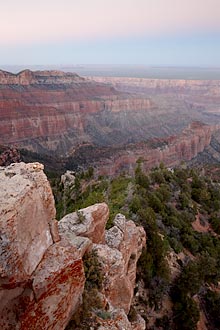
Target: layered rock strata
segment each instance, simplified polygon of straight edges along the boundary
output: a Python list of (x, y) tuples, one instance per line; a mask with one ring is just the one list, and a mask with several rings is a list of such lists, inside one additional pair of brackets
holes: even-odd
[[(130, 114), (133, 111), (146, 111), (152, 107), (151, 101), (147, 98), (139, 97), (133, 97), (126, 93), (122, 93), (107, 85), (89, 81), (72, 73), (65, 73), (57, 71), (39, 71), (33, 72), (28, 69), (16, 75), (0, 70), (0, 143), (9, 145), (12, 144), (40, 153), (57, 152), (61, 155), (68, 153), (78, 144), (87, 142), (94, 143), (100, 142), (100, 138), (103, 131), (103, 125), (108, 127), (108, 123), (103, 123), (103, 121), (113, 120), (120, 117), (121, 112)], [(102, 123), (96, 116), (100, 116)]]
[[(210, 142), (210, 131), (214, 132), (220, 122), (219, 101), (220, 82), (205, 80), (168, 80), (128, 78), (117, 78), (95, 77), (96, 81), (82, 78), (73, 73), (66, 73), (58, 71), (35, 71), (26, 70), (16, 74), (0, 71), (0, 144), (7, 145), (14, 145), (43, 155), (53, 157), (46, 162), (55, 163), (54, 159), (65, 156), (72, 156), (76, 165), (84, 156), (83, 151), (85, 146), (90, 146), (96, 150), (106, 148), (108, 154), (113, 155), (100, 163), (93, 164), (98, 166), (104, 174), (113, 174), (122, 168), (133, 168), (136, 160), (144, 155), (147, 168), (157, 165), (161, 160), (169, 166), (175, 163), (179, 164), (183, 160), (189, 160), (203, 150)], [(198, 122), (206, 124), (201, 128), (191, 129), (193, 122)], [(88, 163), (94, 163), (96, 152), (91, 154)], [(151, 146), (166, 142), (163, 148)], [(105, 152), (100, 150), (101, 157), (105, 158)], [(87, 165), (82, 162), (81, 166)], [(79, 149), (82, 153), (78, 154)]]
[(105, 159), (98, 161), (94, 164), (96, 171), (99, 175), (114, 175), (120, 171), (125, 170), (133, 174), (136, 167), (137, 160), (141, 160), (142, 162), (143, 169), (148, 170), (155, 166), (157, 166), (162, 162), (169, 167), (175, 166), (181, 163), (181, 161), (188, 161), (192, 159), (202, 152), (211, 143), (212, 135), (218, 129), (219, 125), (212, 125), (214, 126), (205, 125), (199, 122), (194, 122), (188, 127), (178, 136), (174, 136), (164, 139), (155, 139), (146, 143), (142, 143), (131, 145), (124, 150), (116, 150), (111, 156), (105, 157)]
[(120, 90), (123, 90), (135, 92), (145, 92), (151, 90), (155, 92), (162, 91), (166, 92), (177, 91), (181, 93), (186, 92), (192, 91), (194, 93), (196, 92), (205, 94), (206, 97), (211, 94), (219, 98), (220, 86), (220, 80), (203, 80), (181, 79), (158, 79), (142, 78), (120, 77), (104, 77), (94, 76), (89, 78), (96, 81), (100, 83), (105, 83), (110, 84)]
[(40, 329), (49, 330), (61, 330), (65, 328), (70, 318), (80, 305), (85, 282), (85, 278), (82, 257), (87, 251), (96, 250), (104, 275), (104, 282), (100, 294), (108, 307), (111, 319), (107, 321), (100, 319), (99, 329), (116, 329), (145, 330), (145, 321), (139, 315), (135, 323), (129, 323), (127, 316), (132, 302), (136, 273), (136, 264), (146, 241), (146, 236), (142, 227), (138, 227), (131, 221), (127, 221), (123, 215), (118, 215), (114, 221), (114, 227), (105, 232), (105, 227), (109, 214), (108, 206), (104, 203), (97, 204), (65, 216), (58, 224), (55, 218), (54, 201), (50, 186), (43, 171), (43, 166), (38, 163), (29, 164), (17, 163), (4, 168), (0, 166), (0, 180), (1, 184), (0, 201), (0, 328), (4, 330), (36, 330)]

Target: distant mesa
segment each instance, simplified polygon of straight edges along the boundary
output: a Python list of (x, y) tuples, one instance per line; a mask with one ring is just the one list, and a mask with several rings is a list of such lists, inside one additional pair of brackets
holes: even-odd
[(6, 71), (0, 70), (0, 84), (11, 85), (15, 85), (48, 84), (60, 84), (65, 83), (65, 84), (69, 83), (70, 84), (77, 81), (84, 81), (84, 78), (79, 77), (77, 74), (73, 73), (65, 73), (61, 71), (32, 71), (27, 69), (15, 74)]

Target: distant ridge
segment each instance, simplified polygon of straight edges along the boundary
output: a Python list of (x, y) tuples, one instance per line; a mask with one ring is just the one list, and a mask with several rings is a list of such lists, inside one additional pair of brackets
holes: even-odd
[(0, 85), (4, 84), (5, 85), (10, 84), (8, 85), (13, 85), (13, 84), (17, 85), (42, 84), (61, 84), (65, 83), (66, 84), (70, 84), (77, 81), (82, 82), (86, 80), (75, 73), (59, 71), (56, 70), (32, 71), (28, 69), (24, 69), (26, 70), (23, 70), (18, 73), (12, 73), (7, 71), (1, 70), (0, 71)]

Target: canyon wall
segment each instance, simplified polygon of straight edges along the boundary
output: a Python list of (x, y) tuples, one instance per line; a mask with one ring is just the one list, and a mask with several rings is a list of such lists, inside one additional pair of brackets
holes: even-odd
[[(171, 167), (176, 166), (182, 162), (186, 162), (192, 159), (205, 150), (209, 146), (212, 139), (212, 135), (220, 129), (220, 125), (205, 125), (199, 122), (193, 122), (180, 134), (176, 136), (175, 135), (162, 139), (156, 138), (144, 143), (130, 144), (124, 148), (110, 149), (110, 148), (98, 150), (88, 149), (77, 152), (82, 155), (80, 160), (82, 167), (94, 166), (96, 175), (104, 175), (113, 176), (123, 171), (133, 176), (138, 160), (141, 160), (143, 169), (148, 170), (155, 166), (158, 166), (162, 161), (166, 166)], [(70, 169), (74, 164), (74, 157), (69, 159), (68, 166)], [(96, 152), (96, 157), (92, 155)], [(79, 160), (78, 155), (75, 159)]]
[[(83, 218), (79, 222), (79, 213), (73, 213), (66, 216), (58, 223), (55, 219), (55, 213), (54, 200), (51, 189), (43, 170), (43, 165), (36, 163), (29, 164), (17, 163), (6, 167), (0, 167), (0, 179), (1, 183), (0, 200), (0, 260), (1, 264), (0, 273), (0, 328), (4, 330), (36, 330), (40, 329), (49, 330), (60, 330), (64, 329), (72, 316), (81, 305), (85, 282), (85, 276), (82, 258), (86, 252), (96, 250), (103, 271), (104, 281), (100, 294), (104, 303), (103, 309), (108, 307), (108, 311), (111, 316), (111, 329), (117, 329), (117, 322), (123, 322), (125, 328), (131, 330), (145, 330), (145, 322), (141, 317), (133, 324), (128, 321), (127, 315), (133, 298), (136, 273), (136, 264), (146, 241), (146, 236), (142, 227), (138, 227), (131, 221), (126, 221), (124, 216), (118, 215), (114, 222), (116, 226), (105, 232), (105, 226), (108, 219), (109, 211), (108, 206), (104, 203), (94, 205), (79, 211)], [(105, 327), (105, 322), (101, 317), (98, 325)]]
[(27, 70), (15, 75), (0, 70), (0, 144), (15, 144), (19, 147), (23, 147), (38, 152), (45, 152), (52, 151), (56, 152), (60, 155), (70, 152), (72, 148), (78, 144), (85, 142), (98, 142), (99, 136), (103, 133), (105, 128), (102, 123), (98, 123), (97, 116), (102, 115), (104, 121), (106, 121), (110, 112), (111, 117), (119, 117), (122, 110), (125, 113), (133, 111), (146, 111), (152, 107), (152, 103), (148, 98), (138, 97), (133, 97), (125, 93), (118, 92), (112, 87), (86, 80), (72, 73), (64, 73), (57, 71), (42, 71), (32, 72)]
[(53, 157), (53, 162), (49, 158), (47, 163), (55, 163), (56, 159), (64, 164), (63, 159), (70, 156), (72, 160), (68, 162), (75, 169), (89, 165), (97, 167), (101, 164), (100, 172), (104, 174), (113, 174), (124, 168), (133, 171), (134, 165), (138, 158), (144, 158), (144, 167), (149, 168), (162, 161), (169, 167), (191, 159), (209, 145), (212, 133), (220, 126), (220, 92), (220, 80), (166, 80), (130, 78), (123, 78), (93, 77), (93, 80), (82, 78), (75, 74), (56, 71), (35, 71), (26, 70), (16, 75), (0, 70), (0, 144), (21, 148), (46, 156)]
[(196, 92), (200, 93), (203, 92), (207, 95), (211, 94), (215, 95), (219, 97), (220, 89), (220, 80), (196, 80), (186, 79), (188, 80), (180, 79), (158, 79), (140, 78), (118, 77), (104, 77), (95, 76), (91, 77), (87, 77), (90, 79), (102, 83), (110, 84), (115, 87), (119, 90), (131, 90), (141, 91), (152, 90), (156, 92), (159, 90), (168, 92), (171, 91), (177, 91), (181, 92), (186, 91), (191, 91), (195, 94)]

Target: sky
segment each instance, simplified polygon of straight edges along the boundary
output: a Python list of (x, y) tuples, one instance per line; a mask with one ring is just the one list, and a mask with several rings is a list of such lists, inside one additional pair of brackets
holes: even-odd
[(143, 65), (176, 66), (197, 66), (220, 67), (220, 0), (36, 0), (0, 0), (0, 65), (67, 65), (90, 64), (120, 64)]

